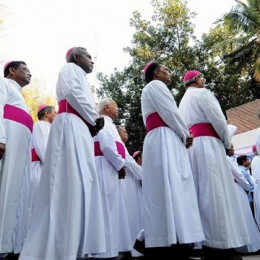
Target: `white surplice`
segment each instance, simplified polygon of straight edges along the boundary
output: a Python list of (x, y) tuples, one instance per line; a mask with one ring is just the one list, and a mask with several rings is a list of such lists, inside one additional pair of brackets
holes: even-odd
[(142, 92), (141, 100), (142, 106), (142, 113), (145, 126), (146, 124), (146, 118), (152, 113), (157, 112), (168, 127), (159, 127), (149, 132), (146, 136), (144, 141), (142, 167), (143, 173), (143, 187), (142, 187), (145, 242), (146, 247), (164, 247), (172, 245), (170, 244), (199, 242), (204, 240), (204, 236), (199, 213), (194, 183), (186, 147), (185, 148), (186, 139), (189, 135), (188, 130), (181, 117), (172, 94), (164, 83), (158, 80), (154, 80), (146, 85)]
[[(143, 227), (142, 192), (141, 182), (142, 178), (142, 167), (136, 163), (136, 162), (133, 158), (129, 153), (125, 146), (126, 154), (126, 158), (125, 162), (126, 170), (126, 174), (125, 179), (120, 181), (120, 184), (123, 192), (129, 227), (131, 235), (132, 245), (133, 246), (135, 242), (137, 236), (140, 230), (144, 228)], [(132, 249), (132, 255), (134, 258), (142, 255), (134, 249)]]
[(48, 140), (51, 125), (52, 124), (44, 120), (39, 120), (34, 126), (32, 137), (32, 148), (34, 148), (40, 160), (41, 161), (32, 161), (31, 165), (32, 169), (31, 172), (31, 193), (29, 205), (28, 221), (28, 225), (30, 225), (32, 210), (33, 204), (40, 180), (42, 168)]
[(260, 129), (258, 129), (258, 130), (255, 143), (258, 154), (260, 154)]
[[(61, 113), (56, 116), (52, 124), (44, 160), (41, 177), (33, 208), (31, 225), (22, 252), (20, 256), (20, 260), (74, 260), (79, 256), (83, 256), (89, 253), (100, 253), (105, 252), (104, 220), (101, 201), (101, 194), (94, 159), (94, 149), (93, 140), (86, 124), (77, 116), (71, 113)], [(80, 67), (72, 63), (68, 63), (62, 68), (60, 72), (56, 90), (58, 101), (66, 99), (71, 106), (90, 124), (95, 125), (95, 119), (99, 116), (95, 109), (95, 105), (90, 86), (85, 78), (86, 74)]]
[(255, 219), (260, 230), (260, 157), (259, 155), (255, 155), (251, 163), (252, 174), (255, 179), (254, 198), (254, 209)]
[(31, 158), (31, 141), (32, 135), (29, 129), (20, 123), (9, 120), (3, 118), (3, 109), (6, 104), (8, 104), (19, 108), (30, 114), (24, 99), (20, 93), (21, 89), (20, 85), (14, 81), (9, 79), (0, 78), (0, 142), (6, 144), (6, 149), (4, 157), (0, 161), (0, 253), (4, 253), (11, 252), (18, 253), (21, 251), (26, 233), (27, 225), (27, 218), (30, 193)]
[(51, 123), (48, 122), (43, 120), (39, 120), (34, 126), (33, 134), (32, 139), (32, 146), (35, 150), (40, 160), (41, 161), (33, 161), (32, 164), (32, 171), (31, 182), (32, 188), (31, 186), (32, 192), (32, 197), (34, 197), (35, 192), (38, 186), (40, 179), (42, 167), (47, 146), (48, 139), (51, 126)]
[(229, 248), (242, 246), (249, 243), (249, 238), (247, 232), (245, 220), (237, 197), (233, 178), (226, 158), (225, 148), (230, 149), (231, 145), (226, 121), (222, 111), (218, 102), (214, 95), (208, 89), (202, 88), (188, 87), (180, 103), (179, 109), (188, 128), (197, 123), (211, 123), (220, 138), (204, 136), (194, 138), (193, 145), (188, 151), (194, 177), (203, 227), (206, 239), (204, 245), (215, 248)]
[(115, 142), (119, 142), (123, 144), (116, 128), (111, 118), (105, 115), (104, 114), (105, 123), (104, 128), (94, 137), (94, 141), (99, 143), (103, 156), (96, 156), (95, 159), (102, 195), (102, 199), (105, 222), (107, 250), (106, 254), (94, 255), (98, 258), (104, 258), (117, 257), (119, 252), (126, 251), (130, 251), (132, 248), (130, 233), (124, 201), (121, 187), (119, 185), (118, 172), (125, 164), (125, 160), (118, 153)]
[(244, 178), (243, 174), (239, 171), (239, 169), (234, 163), (234, 162), (231, 157), (227, 156), (228, 163), (230, 167), (235, 183), (235, 185), (240, 204), (241, 204), (241, 208), (243, 209), (243, 213), (246, 220), (247, 230), (250, 239), (250, 243), (247, 245), (237, 249), (236, 250), (243, 253), (254, 252), (260, 249), (260, 232), (253, 216), (248, 199), (247, 193), (249, 190), (250, 185), (248, 181)]

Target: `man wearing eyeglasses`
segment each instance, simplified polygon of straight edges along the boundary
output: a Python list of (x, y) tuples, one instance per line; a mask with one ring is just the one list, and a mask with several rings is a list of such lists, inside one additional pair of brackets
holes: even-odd
[(193, 145), (188, 151), (196, 187), (197, 194), (200, 213), (205, 236), (205, 240), (203, 243), (203, 252), (205, 260), (222, 259), (243, 259), (236, 252), (234, 248), (242, 246), (249, 242), (247, 233), (246, 226), (236, 193), (233, 179), (227, 162), (225, 149), (231, 149), (231, 142), (228, 131), (226, 119), (216, 98), (211, 92), (204, 87), (205, 81), (202, 74), (196, 70), (191, 70), (186, 73), (184, 77), (184, 82), (186, 91), (180, 103), (179, 108), (185, 122), (194, 138)]
[(27, 221), (28, 205), (30, 192), (29, 188), (31, 167), (31, 149), (30, 145), (31, 141), (33, 126), (33, 122), (27, 106), (23, 97), (20, 92), (22, 88), (30, 83), (31, 74), (25, 62), (21, 61), (10, 61), (4, 67), (4, 78), (0, 78), (0, 169), (0, 254), (9, 253), (5, 259), (18, 259), (20, 253), (23, 245), (23, 241), (27, 230)]

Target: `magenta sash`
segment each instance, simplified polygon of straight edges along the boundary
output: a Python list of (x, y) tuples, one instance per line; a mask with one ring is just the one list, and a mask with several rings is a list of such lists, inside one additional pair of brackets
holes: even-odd
[[(124, 160), (126, 156), (125, 155), (125, 149), (123, 144), (119, 142), (116, 142), (116, 148), (117, 146), (118, 155), (119, 153)], [(95, 156), (103, 156), (103, 153), (100, 147), (99, 141), (95, 141), (94, 144), (94, 152)]]
[(40, 161), (40, 159), (37, 154), (35, 148), (34, 148), (32, 149), (31, 150), (31, 158), (32, 156), (31, 160), (32, 162), (36, 161)]
[(33, 130), (33, 121), (31, 115), (29, 114), (25, 111), (17, 107), (7, 104), (4, 107), (4, 113), (3, 117), (6, 119), (14, 121), (19, 123), (25, 126), (32, 132)]
[(167, 125), (162, 119), (157, 112), (150, 114), (146, 119), (146, 127), (147, 133), (151, 131), (156, 128), (161, 127), (168, 127)]
[(67, 101), (67, 100), (64, 99), (59, 102), (59, 107), (58, 114), (66, 112), (69, 113), (71, 113), (77, 116), (82, 119), (87, 126), (89, 126), (89, 123), (85, 120), (83, 118)]
[(199, 123), (192, 126), (191, 126), (189, 130), (190, 130), (191, 134), (194, 138), (202, 136), (210, 136), (214, 137), (219, 138), (219, 137), (212, 125), (213, 124), (207, 123)]

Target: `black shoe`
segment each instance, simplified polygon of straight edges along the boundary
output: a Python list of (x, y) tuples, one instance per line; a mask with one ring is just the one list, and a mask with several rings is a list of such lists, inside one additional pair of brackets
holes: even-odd
[(225, 250), (227, 251), (227, 258), (224, 259), (228, 260), (242, 260), (242, 256), (236, 251), (234, 251), (236, 250), (232, 248), (230, 249)]
[(137, 251), (142, 254), (145, 254), (145, 241), (142, 241), (136, 240), (134, 245), (133, 248)]
[(5, 260), (18, 260), (20, 255), (21, 254), (8, 253), (6, 257), (5, 256)]
[(194, 258), (201, 257), (202, 253), (202, 249), (190, 249), (190, 257), (196, 257)]

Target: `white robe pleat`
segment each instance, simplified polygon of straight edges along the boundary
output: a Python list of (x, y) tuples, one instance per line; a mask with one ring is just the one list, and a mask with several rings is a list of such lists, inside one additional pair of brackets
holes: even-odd
[[(52, 124), (50, 132), (40, 181), (33, 208), (31, 225), (22, 252), (19, 260), (75, 260), (78, 256), (82, 258), (85, 254), (94, 253), (101, 253), (106, 251), (105, 240), (104, 220), (101, 201), (101, 196), (94, 158), (94, 149), (93, 140), (86, 124), (76, 115), (69, 113), (61, 113), (56, 116)], [(73, 63), (69, 63), (61, 69), (57, 86), (57, 95), (58, 101), (66, 99), (71, 106), (88, 122), (93, 125), (95, 120), (98, 116), (91, 92), (90, 87), (85, 78), (86, 73), (79, 67)]]
[(110, 117), (104, 115), (105, 123), (104, 127), (94, 139), (94, 140), (99, 142), (101, 151), (103, 152), (103, 156), (96, 156), (95, 159), (102, 195), (102, 201), (105, 221), (106, 239), (106, 246), (107, 250), (105, 254), (95, 255), (96, 258), (104, 258), (117, 257), (119, 252), (125, 251), (129, 251), (132, 249), (130, 233), (122, 190), (119, 184), (119, 181), (125, 181), (118, 179), (118, 172), (125, 164), (125, 160), (118, 153), (115, 141), (122, 143), (121, 139), (115, 126)]
[(141, 100), (142, 106), (142, 114), (145, 126), (147, 116), (157, 111), (163, 121), (170, 127), (159, 127), (149, 132), (146, 136), (144, 141), (142, 166), (143, 174), (143, 185), (142, 189), (143, 203), (143, 215), (145, 239), (145, 243), (146, 247), (166, 247), (177, 243), (190, 243), (204, 241), (204, 236), (199, 213), (194, 183), (187, 152), (185, 145), (189, 133), (180, 115), (174, 99), (172, 95), (165, 84), (158, 80), (154, 80), (146, 85), (142, 92)]
[(28, 222), (28, 227), (30, 224), (33, 204), (35, 197), (36, 191), (37, 191), (40, 180), (42, 168), (48, 140), (51, 125), (49, 122), (42, 120), (43, 121), (38, 121), (34, 126), (34, 128), (32, 138), (32, 148), (34, 148), (40, 160), (41, 161), (32, 161), (31, 164), (32, 169), (31, 172), (31, 193), (29, 205)]
[(9, 120), (3, 118), (3, 109), (6, 104), (15, 106), (23, 110), (29, 114), (29, 111), (23, 97), (20, 92), (21, 88), (15, 81), (7, 79), (0, 78), (0, 142), (6, 144), (6, 149), (4, 157), (0, 161), (0, 253), (7, 253), (9, 252), (20, 253), (22, 248), (27, 231), (27, 217), (29, 204), (30, 192), (31, 160), (31, 141), (32, 135), (29, 129), (25, 126), (19, 123)]
[(226, 121), (217, 100), (209, 90), (202, 88), (188, 87), (180, 103), (179, 109), (188, 128), (197, 123), (211, 123), (220, 138), (204, 136), (194, 138), (193, 145), (188, 151), (197, 192), (198, 199), (201, 218), (206, 239), (204, 245), (215, 248), (229, 248), (243, 246), (249, 242), (245, 220), (237, 197), (233, 178), (227, 162), (225, 148), (229, 149), (231, 146)]
[(32, 148), (34, 148), (40, 160), (41, 161), (36, 161), (32, 162), (31, 184), (32, 188), (32, 197), (34, 197), (37, 188), (40, 180), (42, 167), (47, 146), (48, 139), (51, 126), (50, 122), (45, 121), (41, 120), (43, 121), (38, 121), (34, 126), (33, 134), (32, 139)]
[(234, 179), (238, 198), (241, 205), (242, 210), (243, 208), (243, 213), (246, 220), (247, 230), (250, 239), (250, 243), (240, 248), (237, 248), (236, 250), (243, 253), (254, 252), (260, 249), (260, 232), (253, 215), (250, 206), (248, 199), (247, 193), (249, 189), (250, 185), (243, 175), (236, 166), (230, 157), (226, 156)]
[(254, 209), (255, 219), (260, 230), (260, 157), (259, 155), (255, 155), (251, 163), (252, 174), (255, 179), (254, 198)]
[[(142, 167), (136, 163), (136, 162), (128, 152), (126, 147), (126, 158), (125, 162), (126, 170), (126, 175), (124, 180), (120, 181), (120, 184), (123, 192), (125, 204), (130, 231), (132, 243), (132, 247), (134, 244), (137, 236), (140, 230), (143, 229), (143, 225), (142, 194), (141, 182), (142, 178)], [(142, 255), (134, 249), (131, 249), (132, 255), (134, 258)]]

